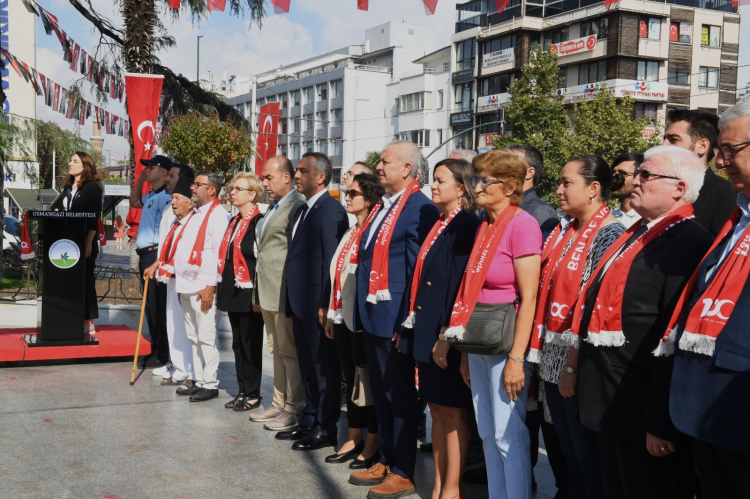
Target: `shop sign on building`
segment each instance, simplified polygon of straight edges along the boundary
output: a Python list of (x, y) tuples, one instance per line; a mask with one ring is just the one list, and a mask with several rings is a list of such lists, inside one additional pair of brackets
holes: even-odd
[(493, 52), (488, 53), (483, 55), (482, 63), (482, 67), (485, 68), (501, 65), (502, 64), (515, 62), (515, 48), (509, 48)]
[(466, 112), (462, 112), (452, 113), (450, 116), (450, 125), (453, 126), (468, 124), (473, 123), (473, 114), (470, 110)]
[(478, 97), (477, 102), (477, 112), (480, 113), (494, 111), (503, 108), (510, 98), (510, 94), (506, 92), (507, 93), (497, 94), (486, 96)]
[(563, 57), (591, 51), (595, 49), (597, 44), (597, 36), (595, 35), (588, 36), (554, 44), (552, 44), (550, 49), (553, 53), (557, 53), (558, 57)]

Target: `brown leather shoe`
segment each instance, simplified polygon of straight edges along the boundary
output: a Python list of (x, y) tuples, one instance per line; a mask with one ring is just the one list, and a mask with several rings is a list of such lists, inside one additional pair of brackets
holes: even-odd
[(371, 486), (380, 484), (387, 477), (391, 470), (386, 466), (378, 462), (367, 470), (355, 472), (350, 475), (349, 483), (356, 485), (367, 485)]
[(404, 478), (398, 475), (389, 472), (385, 478), (380, 484), (370, 489), (367, 496), (368, 499), (394, 499), (408, 496), (416, 493), (415, 482), (411, 479)]

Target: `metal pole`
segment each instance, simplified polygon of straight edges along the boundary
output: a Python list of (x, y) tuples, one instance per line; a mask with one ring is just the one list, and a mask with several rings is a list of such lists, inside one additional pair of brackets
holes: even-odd
[(253, 146), (256, 147), (257, 136), (256, 113), (256, 106), (257, 80), (257, 76), (253, 74), (252, 81), (252, 86), (250, 118), (252, 138), (253, 138)]
[(201, 35), (197, 36), (197, 57), (196, 64), (197, 62), (196, 69), (196, 82), (199, 86), (200, 84), (199, 73), (200, 59), (199, 61), (200, 53), (200, 39), (204, 36)]
[(465, 133), (484, 126), (495, 124), (503, 124), (504, 127), (504, 121), (495, 121), (493, 122), (484, 123), (477, 125), (473, 126), (462, 131), (452, 136), (447, 140), (443, 142), (434, 149), (424, 158), (427, 159), (440, 149), (443, 146), (448, 143), (455, 138)]
[(53, 148), (52, 161), (52, 190), (56, 189), (55, 184), (56, 186), (56, 152)]

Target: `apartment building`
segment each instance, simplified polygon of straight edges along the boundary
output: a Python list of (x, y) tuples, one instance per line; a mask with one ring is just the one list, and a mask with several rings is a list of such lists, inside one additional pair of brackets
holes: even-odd
[(505, 132), (503, 106), (508, 99), (508, 89), (530, 58), (530, 52), (540, 44), (558, 53), (563, 83), (558, 91), (567, 106), (593, 99), (604, 83), (618, 99), (630, 95), (635, 101), (634, 116), (646, 116), (653, 123), (664, 120), (667, 111), (672, 108), (705, 109), (721, 113), (736, 102), (740, 16), (729, 0), (671, 0), (667, 2), (644, 0), (622, 0), (607, 9), (603, 3), (586, 0), (511, 0), (504, 12), (498, 14), (493, 0), (475, 0), (456, 5), (457, 18), (451, 57), (452, 80), (450, 124), (454, 135), (474, 125), (488, 124), (457, 137), (454, 142), (456, 147), (481, 147), (490, 142), (493, 135)]
[[(282, 66), (270, 76), (259, 77), (256, 99), (256, 117), (261, 106), (269, 102), (279, 102), (281, 108), (278, 133), (280, 137), (277, 153), (288, 157), (295, 167), (302, 155), (308, 151), (322, 152), (330, 156), (334, 165), (334, 177), (330, 189), (337, 189), (342, 175), (355, 161), (364, 160), (368, 151), (380, 151), (395, 133), (391, 124), (394, 99), (386, 96), (386, 87), (401, 78), (423, 70), (423, 65), (413, 62), (434, 50), (435, 28), (400, 22), (389, 22), (366, 30), (364, 44), (352, 45)], [(234, 106), (249, 120), (252, 95), (249, 89), (240, 95), (226, 99), (227, 103)]]

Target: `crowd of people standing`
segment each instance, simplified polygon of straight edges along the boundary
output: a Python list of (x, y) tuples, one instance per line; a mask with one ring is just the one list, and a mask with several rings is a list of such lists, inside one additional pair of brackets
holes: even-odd
[[(743, 421), (750, 408), (750, 342), (747, 332), (750, 262), (750, 100), (715, 116), (703, 111), (674, 111), (663, 144), (641, 153), (625, 151), (610, 165), (598, 156), (577, 156), (562, 167), (556, 192), (562, 216), (536, 196), (534, 185), (542, 175), (543, 157), (534, 147), (521, 145), (480, 154), (459, 150), (434, 166), (429, 198), (421, 188), (423, 158), (416, 144), (396, 140), (385, 147), (376, 168), (357, 162), (341, 180), (345, 207), (327, 192), (333, 173), (330, 159), (322, 153), (305, 153), (296, 167), (283, 155), (267, 160), (261, 176), (238, 172), (226, 188), (235, 216), (218, 204), (224, 181), (218, 174), (195, 171), (161, 156), (149, 160), (131, 195), (131, 206), (143, 209), (137, 242), (142, 277), (150, 280), (146, 314), (155, 354), (143, 363), (193, 403), (219, 397), (217, 329), (222, 312), (228, 312), (239, 391), (224, 407), (241, 412), (299, 452), (334, 447), (326, 463), (350, 463), (350, 483), (367, 488), (367, 498), (399, 498), (415, 493), (415, 467), (423, 402), (430, 406), (435, 477), (432, 499), (467, 497), (461, 483), (468, 462), (484, 469), (490, 498), (531, 498), (540, 426), (561, 498), (750, 498), (750, 434)], [(273, 400), (262, 408), (260, 390), (263, 331), (273, 360)], [(342, 380), (346, 387), (347, 437), (339, 446)], [(258, 203), (264, 191), (272, 201), (263, 214)], [(153, 189), (141, 198), (141, 187), (147, 180)], [(723, 179), (710, 168), (710, 161), (730, 179)], [(620, 200), (618, 209), (609, 209), (610, 197)]]

